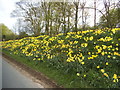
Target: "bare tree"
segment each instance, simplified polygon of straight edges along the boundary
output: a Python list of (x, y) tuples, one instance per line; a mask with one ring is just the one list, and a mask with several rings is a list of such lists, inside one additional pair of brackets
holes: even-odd
[(17, 17), (21, 17), (25, 19), (23, 20), (27, 23), (30, 23), (31, 25), (32, 30), (31, 28), (30, 31), (31, 29), (35, 36), (36, 35), (40, 35), (40, 32), (43, 27), (42, 20), (42, 15), (41, 10), (42, 12), (40, 5), (40, 3), (33, 3), (29, 1), (25, 0), (24, 1), (22, 0), (16, 3), (17, 7), (17, 9), (13, 11), (12, 15), (15, 17), (16, 16)]
[(86, 2), (87, 1), (84, 1), (80, 3), (80, 5), (82, 12), (82, 27), (84, 31), (85, 28), (85, 24), (84, 17), (84, 13)]
[(79, 2), (74, 2), (75, 8), (75, 32), (79, 31), (77, 30), (78, 18), (78, 14)]
[(96, 27), (96, 0), (94, 0), (94, 27)]

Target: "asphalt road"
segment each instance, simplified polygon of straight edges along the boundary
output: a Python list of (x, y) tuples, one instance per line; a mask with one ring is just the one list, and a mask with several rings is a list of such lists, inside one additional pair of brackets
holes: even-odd
[(0, 52), (0, 90), (2, 89), (2, 56)]
[(33, 81), (28, 77), (24, 75), (14, 67), (12, 67), (14, 66), (5, 61), (5, 58), (2, 58), (2, 88), (43, 88), (43, 86), (37, 83), (36, 83)]

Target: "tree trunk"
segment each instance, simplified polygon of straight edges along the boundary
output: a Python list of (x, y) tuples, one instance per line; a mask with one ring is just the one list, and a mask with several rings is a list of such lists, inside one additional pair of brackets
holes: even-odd
[(94, 0), (94, 26), (96, 29), (96, 0)]
[(78, 17), (78, 4), (77, 3), (75, 4), (76, 8), (75, 19), (75, 31), (77, 34), (78, 29), (77, 31), (77, 27), (78, 21), (77, 23)]

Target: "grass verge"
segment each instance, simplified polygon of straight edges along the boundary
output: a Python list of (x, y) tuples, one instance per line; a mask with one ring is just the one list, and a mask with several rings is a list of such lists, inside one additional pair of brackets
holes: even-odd
[(48, 63), (42, 62), (41, 62), (37, 65), (35, 65), (35, 62), (31, 60), (32, 61), (27, 60), (29, 59), (25, 57), (21, 57), (20, 55), (16, 55), (11, 52), (12, 51), (2, 50), (3, 52), (4, 53), (10, 57), (11, 57), (21, 63), (22, 63), (35, 70), (38, 72), (40, 72), (44, 74), (46, 76), (52, 80), (54, 80), (57, 84), (57, 85), (61, 86), (65, 88), (93, 88), (91, 85), (90, 87), (86, 81), (82, 81), (82, 82), (77, 78), (80, 78), (75, 76), (77, 75), (73, 75), (71, 74), (65, 73), (61, 70), (57, 70), (57, 69), (51, 66), (50, 68), (47, 64)]

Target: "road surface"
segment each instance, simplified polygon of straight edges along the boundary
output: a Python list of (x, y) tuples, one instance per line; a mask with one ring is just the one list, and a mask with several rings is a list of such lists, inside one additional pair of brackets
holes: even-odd
[(0, 51), (0, 90), (2, 89), (2, 56)]
[(14, 67), (12, 67), (14, 66), (10, 64), (4, 59), (6, 58), (2, 58), (2, 88), (43, 88), (43, 86), (33, 81), (31, 80), (33, 79), (31, 79), (22, 73)]

